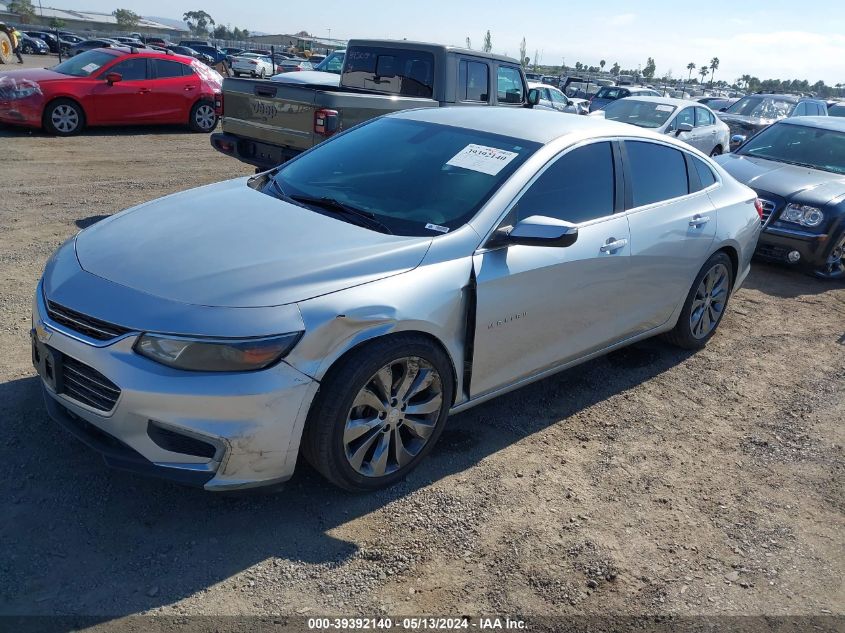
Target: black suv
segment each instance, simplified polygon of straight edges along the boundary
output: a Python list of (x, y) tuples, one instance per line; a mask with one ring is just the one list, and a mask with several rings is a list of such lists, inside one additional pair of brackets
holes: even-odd
[(726, 108), (720, 109), (719, 118), (729, 126), (731, 134), (730, 146), (732, 151), (748, 138), (778, 120), (789, 117), (810, 116), (828, 116), (827, 107), (825, 101), (816, 99), (784, 94), (756, 93), (742, 98)]
[(845, 279), (845, 117), (787, 117), (771, 125), (743, 144), (734, 153), (721, 155), (715, 159), (733, 177), (755, 190), (763, 205), (762, 230), (756, 252), (758, 256), (805, 267), (819, 277), (830, 279)]

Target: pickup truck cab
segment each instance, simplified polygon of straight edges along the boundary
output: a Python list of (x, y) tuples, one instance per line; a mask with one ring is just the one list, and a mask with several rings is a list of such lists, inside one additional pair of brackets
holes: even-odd
[(211, 144), (220, 152), (262, 169), (274, 167), (325, 140), (336, 133), (383, 114), (411, 108), (482, 105), (510, 107), (524, 107), (536, 103), (537, 95), (530, 97), (527, 83), (519, 62), (509, 57), (437, 44), (386, 40), (351, 40), (348, 44), (338, 85), (298, 84), (268, 80), (225, 79), (223, 85), (222, 132), (211, 135)]

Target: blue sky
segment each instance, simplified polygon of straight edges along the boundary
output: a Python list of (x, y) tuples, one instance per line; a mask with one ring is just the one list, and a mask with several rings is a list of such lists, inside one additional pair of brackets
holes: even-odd
[(324, 0), (298, 3), (236, 2), (223, 0), (42, 0), (44, 5), (111, 12), (117, 5), (145, 15), (179, 18), (184, 11), (203, 8), (218, 22), (270, 33), (289, 33), (305, 30), (316, 36), (349, 37), (383, 37), (415, 39), (462, 45), (468, 36), (475, 48), (480, 47), (485, 31), (490, 28), (495, 51), (517, 56), (522, 36), (526, 38), (529, 57), (539, 50), (541, 62), (597, 65), (600, 59), (630, 67), (645, 65), (648, 56), (655, 57), (658, 76), (671, 69), (674, 77), (686, 76), (689, 61), (699, 65), (717, 55), (722, 62), (716, 76), (732, 81), (745, 72), (763, 78), (823, 80), (830, 85), (845, 81), (845, 2), (841, 0), (767, 0), (688, 0), (684, 2), (603, 0), (599, 2), (564, 2), (560, 0), (430, 0), (424, 3), (392, 0)]

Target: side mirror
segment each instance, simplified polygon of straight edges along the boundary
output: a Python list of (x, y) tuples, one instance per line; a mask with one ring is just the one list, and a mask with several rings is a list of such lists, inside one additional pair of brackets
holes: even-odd
[(578, 227), (569, 222), (544, 216), (535, 215), (519, 221), (516, 226), (503, 228), (496, 232), (488, 245), (492, 247), (499, 246), (520, 245), (554, 247), (568, 247), (576, 242), (578, 235)]
[(111, 72), (106, 74), (105, 78), (108, 84), (111, 85), (118, 82), (122, 81), (122, 74), (114, 72)]
[(694, 128), (692, 124), (686, 123), (679, 123), (676, 132), (676, 136), (680, 135), (683, 132), (692, 132)]
[(528, 95), (528, 104), (533, 107), (539, 104), (540, 98), (540, 91), (535, 88), (529, 90)]
[(736, 148), (743, 143), (748, 138), (744, 135), (737, 134), (730, 137), (730, 147), (732, 150)]

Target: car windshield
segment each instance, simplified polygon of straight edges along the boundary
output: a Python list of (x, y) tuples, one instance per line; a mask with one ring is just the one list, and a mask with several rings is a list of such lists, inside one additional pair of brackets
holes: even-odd
[(596, 98), (603, 99), (609, 99), (614, 100), (619, 98), (622, 92), (621, 88), (615, 87), (603, 87), (595, 94)]
[(793, 101), (770, 96), (755, 95), (742, 98), (727, 109), (726, 113), (756, 118), (769, 119), (777, 119), (789, 116), (795, 105)]
[(99, 70), (102, 67), (115, 59), (115, 55), (99, 50), (94, 49), (80, 54), (52, 67), (51, 70), (66, 75), (78, 77), (87, 77)]
[(808, 126), (780, 123), (771, 126), (759, 133), (741, 147), (737, 154), (804, 166), (845, 175), (845, 133)]
[(658, 128), (665, 124), (677, 108), (673, 105), (642, 101), (629, 98), (615, 100), (605, 108), (605, 119), (623, 122), (646, 128)]
[(316, 200), (325, 199), (360, 211), (382, 224), (390, 233), (402, 235), (437, 235), (464, 225), (521, 164), (541, 146), (537, 143), (484, 132), (423, 122), (382, 117), (325, 143), (283, 166), (263, 190), (269, 195), (283, 195), (289, 199), (305, 197)]

